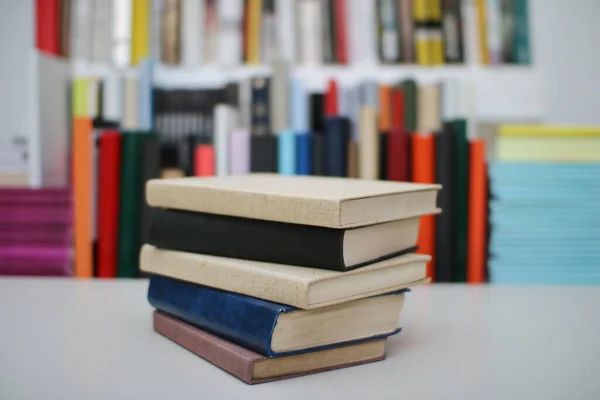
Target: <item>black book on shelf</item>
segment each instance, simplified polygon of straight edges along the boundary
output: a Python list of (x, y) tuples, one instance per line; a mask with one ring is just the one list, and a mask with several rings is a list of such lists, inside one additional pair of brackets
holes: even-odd
[(350, 138), (350, 120), (346, 117), (334, 116), (336, 117), (328, 117), (325, 121), (325, 131), (324, 135), (325, 146), (324, 150), (325, 166), (325, 173), (327, 176), (346, 177), (348, 172), (348, 145)]
[(278, 171), (278, 141), (276, 136), (269, 134), (259, 136), (255, 135), (251, 136), (250, 143), (251, 147), (250, 162), (250, 168), (251, 172), (272, 172), (274, 173)]

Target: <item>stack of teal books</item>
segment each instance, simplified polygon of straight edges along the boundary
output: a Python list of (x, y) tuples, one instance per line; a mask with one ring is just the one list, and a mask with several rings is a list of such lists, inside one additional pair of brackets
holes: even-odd
[(504, 126), (500, 128), (496, 149), (496, 160), (491, 166), (490, 175), (493, 197), (490, 207), (492, 226), (490, 244), (490, 281), (496, 283), (548, 284), (600, 284), (600, 206), (600, 129), (538, 126)]

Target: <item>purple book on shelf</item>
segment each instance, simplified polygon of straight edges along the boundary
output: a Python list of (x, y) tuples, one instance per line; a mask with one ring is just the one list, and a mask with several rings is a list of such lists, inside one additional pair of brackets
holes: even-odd
[(70, 223), (72, 219), (72, 211), (70, 207), (49, 207), (18, 205), (9, 206), (0, 204), (0, 225), (15, 223), (31, 222), (48, 223)]
[(0, 275), (61, 276), (67, 276), (71, 275), (71, 252), (70, 248), (51, 247), (0, 247)]
[(56, 227), (45, 225), (35, 225), (35, 226), (19, 224), (14, 224), (14, 227), (5, 229), (0, 224), (0, 246), (5, 247), (15, 247), (19, 246), (38, 247), (69, 247), (72, 235), (72, 229), (67, 225)]

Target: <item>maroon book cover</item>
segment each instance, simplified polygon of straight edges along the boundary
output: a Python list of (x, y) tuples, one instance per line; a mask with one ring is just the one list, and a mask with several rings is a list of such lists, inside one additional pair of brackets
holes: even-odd
[[(266, 357), (228, 341), (160, 312), (154, 312), (153, 319), (154, 330), (169, 339), (248, 384), (261, 383), (285, 379), (384, 360), (385, 356), (385, 338), (337, 348), (276, 358)], [(338, 356), (352, 347), (358, 348), (360, 345), (365, 350), (359, 354), (349, 354), (344, 361), (337, 363), (331, 360), (344, 359)], [(258, 368), (260, 363), (269, 362), (269, 368)], [(279, 360), (282, 364), (280, 369), (276, 368)], [(301, 362), (308, 359), (310, 362)]]

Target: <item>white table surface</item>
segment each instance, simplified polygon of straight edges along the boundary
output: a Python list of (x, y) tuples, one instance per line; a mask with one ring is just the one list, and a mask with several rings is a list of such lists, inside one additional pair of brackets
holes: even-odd
[(600, 287), (527, 287), (432, 285), (415, 288), (408, 296), (401, 319), (404, 330), (388, 341), (387, 359), (382, 362), (283, 381), (252, 386), (243, 383), (152, 331), (151, 309), (146, 300), (147, 281), (79, 281), (72, 279), (30, 279), (0, 278), (0, 399), (88, 399), (158, 399), (162, 400), (193, 399), (343, 399), (600, 399)]

